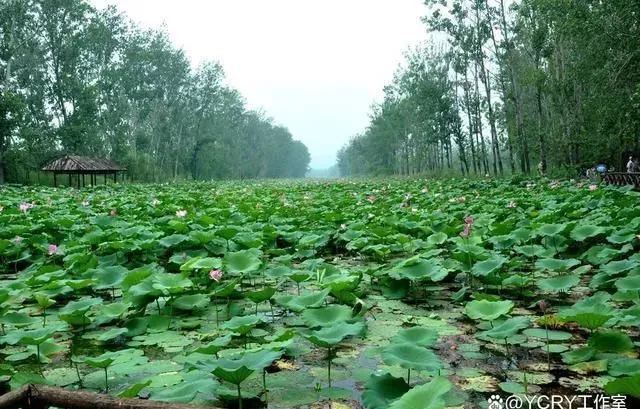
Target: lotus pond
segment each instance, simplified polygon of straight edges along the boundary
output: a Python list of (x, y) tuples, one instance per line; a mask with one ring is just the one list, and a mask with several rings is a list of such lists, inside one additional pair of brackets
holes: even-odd
[(591, 394), (626, 395), (629, 408), (640, 395), (639, 327), (640, 323), (640, 195), (628, 190), (563, 182), (514, 180), (448, 181), (404, 180), (285, 182), (114, 186), (83, 190), (4, 186), (0, 191), (0, 389), (35, 383), (157, 400), (232, 407), (414, 409), (486, 407), (488, 397), (497, 394)]

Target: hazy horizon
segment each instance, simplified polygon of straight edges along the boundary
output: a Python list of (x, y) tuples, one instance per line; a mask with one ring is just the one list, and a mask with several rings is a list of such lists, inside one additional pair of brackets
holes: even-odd
[(278, 123), (289, 128), (295, 138), (306, 144), (311, 154), (311, 168), (324, 170), (335, 164), (335, 154), (351, 137), (366, 128), (371, 104), (381, 98), (383, 86), (391, 81), (393, 74), (408, 48), (427, 38), (425, 28), (419, 19), (427, 11), (421, 0), (404, 0), (400, 2), (388, 0), (352, 0), (345, 4), (337, 0), (324, 1), (321, 5), (293, 0), (275, 0), (267, 2), (252, 0), (217, 1), (185, 0), (178, 2), (166, 0), (90, 0), (99, 8), (113, 5), (145, 28), (160, 28), (163, 24), (175, 45), (183, 49), (195, 65), (208, 60), (218, 60), (223, 66), (230, 84), (240, 91), (251, 109), (262, 109)]

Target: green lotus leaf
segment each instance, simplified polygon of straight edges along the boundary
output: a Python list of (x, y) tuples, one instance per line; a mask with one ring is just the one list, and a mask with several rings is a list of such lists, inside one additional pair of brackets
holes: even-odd
[(266, 322), (264, 318), (260, 316), (252, 315), (248, 315), (246, 316), (236, 316), (220, 325), (220, 328), (225, 329), (231, 330), (232, 332), (237, 333), (242, 335), (246, 334), (259, 324)]
[(159, 240), (159, 244), (164, 247), (169, 248), (174, 247), (190, 239), (189, 236), (184, 235), (180, 234), (172, 234), (174, 235), (167, 236)]
[(40, 328), (42, 329), (31, 330), (22, 332), (20, 338), (19, 343), (26, 345), (39, 345), (48, 339), (52, 337), (56, 330), (51, 328)]
[(447, 234), (442, 232), (438, 232), (433, 234), (427, 238), (427, 242), (430, 247), (433, 247), (444, 244), (448, 238)]
[(330, 305), (330, 306), (314, 309), (307, 309), (302, 314), (302, 318), (306, 325), (311, 328), (318, 327), (326, 327), (350, 320), (353, 317), (352, 308), (342, 305)]
[(616, 280), (615, 284), (616, 288), (620, 291), (636, 291), (636, 292), (640, 290), (640, 275), (634, 275), (636, 276), (631, 276), (623, 278)]
[(213, 362), (214, 368), (211, 372), (217, 377), (225, 381), (235, 385), (239, 385), (248, 377), (256, 371), (248, 367), (247, 362), (244, 358), (235, 359), (220, 359)]
[(205, 378), (191, 381), (184, 381), (178, 384), (151, 390), (149, 398), (152, 400), (167, 402), (182, 403), (187, 404), (192, 402), (196, 398), (199, 393), (207, 394), (214, 390), (217, 384), (213, 379)]
[(600, 271), (610, 276), (614, 276), (633, 269), (637, 268), (639, 264), (637, 261), (633, 260), (626, 259), (624, 260), (616, 261), (612, 261), (600, 267)]
[(88, 270), (89, 275), (96, 280), (94, 287), (99, 290), (118, 287), (122, 282), (128, 273), (127, 269), (121, 266), (106, 266), (108, 267), (97, 268), (99, 269)]
[(578, 363), (569, 367), (569, 370), (585, 375), (596, 373), (601, 373), (607, 371), (608, 364), (608, 360), (599, 360), (595, 361), (584, 362)]
[(224, 264), (226, 271), (233, 273), (247, 273), (258, 270), (261, 267), (260, 252), (253, 249), (248, 250), (244, 250), (236, 252), (227, 253), (224, 258)]
[(389, 409), (443, 409), (445, 405), (444, 395), (453, 387), (448, 379), (443, 377), (437, 377), (430, 382), (413, 388), (389, 406)]
[(257, 351), (251, 351), (247, 352), (243, 355), (243, 359), (245, 360), (247, 367), (256, 371), (261, 371), (266, 368), (272, 365), (274, 361), (275, 361), (281, 358), (285, 352), (284, 349), (273, 349), (265, 348)]
[(394, 343), (384, 348), (381, 355), (385, 364), (390, 365), (398, 365), (406, 369), (411, 369), (432, 372), (436, 372), (445, 366), (434, 352), (426, 348), (420, 346), (404, 343)]
[(514, 317), (508, 319), (502, 323), (489, 330), (483, 332), (482, 334), (490, 338), (500, 340), (514, 336), (517, 332), (530, 326), (530, 319), (526, 317)]
[(632, 241), (636, 238), (636, 232), (634, 231), (628, 230), (624, 229), (626, 230), (621, 230), (613, 232), (610, 236), (607, 237), (607, 241), (613, 244), (621, 244), (628, 243)]
[(571, 238), (579, 242), (582, 242), (590, 238), (597, 236), (606, 232), (606, 230), (602, 227), (593, 225), (585, 224), (579, 224), (571, 231), (570, 236)]
[(189, 279), (178, 274), (163, 273), (153, 275), (152, 288), (159, 291), (163, 294), (167, 295), (180, 293), (189, 288), (193, 286), (193, 282)]
[(371, 375), (365, 387), (365, 389), (362, 395), (362, 400), (366, 409), (387, 409), (390, 404), (410, 390), (410, 387), (404, 379), (394, 377), (387, 373), (383, 375)]
[(396, 279), (408, 279), (413, 281), (417, 281), (429, 278), (430, 279), (435, 282), (440, 281), (448, 275), (448, 270), (442, 267), (440, 263), (433, 259), (426, 260), (422, 259), (418, 256), (415, 256), (402, 262), (389, 273), (390, 276)]
[(304, 334), (303, 335), (313, 343), (321, 347), (329, 348), (340, 343), (346, 338), (350, 336), (357, 336), (361, 335), (365, 328), (364, 322), (358, 321), (357, 322), (351, 323), (341, 322), (337, 324)]
[(535, 266), (538, 269), (542, 271), (559, 272), (563, 272), (575, 266), (580, 264), (580, 261), (575, 259), (556, 259), (548, 258), (536, 261)]
[(586, 310), (582, 311), (578, 310), (565, 311), (558, 316), (565, 322), (577, 322), (581, 327), (593, 330), (597, 329), (604, 325), (608, 320), (614, 317), (614, 315), (606, 313), (607, 309), (603, 305), (603, 313), (599, 313)]
[(608, 383), (604, 387), (605, 393), (609, 396), (614, 396), (618, 395), (627, 396), (631, 396), (640, 399), (640, 374), (634, 376), (617, 379)]
[(215, 340), (209, 343), (198, 348), (193, 352), (197, 353), (211, 355), (215, 355), (219, 352), (223, 350), (227, 346), (228, 346), (232, 339), (232, 335), (230, 334), (220, 337), (216, 338)]
[(421, 327), (412, 327), (414, 328), (403, 329), (392, 339), (392, 343), (407, 343), (424, 347), (429, 347), (433, 345), (438, 341), (439, 337), (438, 333), (433, 329)]
[(520, 254), (524, 255), (529, 258), (538, 257), (544, 257), (548, 254), (548, 250), (542, 246), (538, 245), (526, 245), (522, 246), (517, 246), (513, 249)]
[(222, 268), (222, 260), (218, 258), (204, 257), (194, 257), (185, 263), (181, 265), (180, 270), (182, 271), (205, 270), (219, 269)]
[(544, 279), (540, 279), (536, 280), (536, 284), (541, 290), (549, 292), (566, 292), (577, 285), (580, 281), (580, 277), (576, 275), (562, 275), (558, 276)]
[(265, 302), (271, 299), (276, 293), (277, 289), (273, 287), (267, 287), (260, 290), (245, 293), (245, 296), (253, 302), (256, 303), (260, 303)]
[(472, 274), (476, 276), (483, 277), (499, 272), (507, 262), (509, 260), (504, 257), (498, 255), (494, 255), (494, 256), (486, 260), (478, 262), (474, 264), (472, 270)]
[(105, 342), (110, 341), (119, 337), (120, 336), (128, 333), (128, 330), (125, 328), (113, 328), (111, 329), (100, 333), (100, 335), (95, 339), (102, 342)]
[(203, 309), (208, 306), (210, 302), (209, 297), (203, 294), (195, 294), (191, 295), (187, 295), (181, 296), (175, 299), (172, 304), (175, 309), (183, 311), (188, 311), (199, 310)]
[(301, 312), (308, 308), (316, 308), (324, 304), (329, 294), (329, 290), (325, 290), (320, 292), (305, 294), (298, 296), (287, 295), (278, 297), (276, 298), (276, 302), (283, 307), (295, 312)]
[(616, 377), (633, 375), (640, 374), (640, 359), (631, 359), (627, 357), (622, 356), (618, 357), (609, 359), (609, 369), (608, 371), (609, 375)]
[(84, 362), (89, 365), (93, 367), (103, 369), (107, 368), (113, 364), (115, 360), (112, 353), (106, 353), (96, 357), (85, 357)]
[(523, 331), (523, 334), (529, 337), (543, 339), (548, 339), (551, 341), (563, 341), (568, 340), (572, 338), (572, 334), (567, 332), (552, 330), (548, 330), (548, 331), (543, 328), (530, 328)]
[(36, 319), (32, 317), (27, 314), (18, 312), (10, 312), (1, 317), (0, 318), (0, 322), (6, 325), (10, 325), (19, 328), (26, 327), (31, 325), (37, 321)]
[(488, 321), (492, 321), (503, 315), (508, 314), (514, 306), (514, 304), (511, 300), (501, 301), (475, 300), (468, 302), (465, 306), (465, 314), (472, 319), (480, 319)]
[(541, 236), (555, 236), (561, 233), (566, 229), (567, 225), (565, 224), (546, 224), (537, 229), (536, 233)]
[(152, 380), (146, 380), (132, 385), (118, 394), (117, 397), (128, 398), (136, 398), (141, 391), (152, 383)]
[(614, 352), (619, 353), (629, 351), (633, 349), (634, 345), (629, 336), (618, 331), (607, 331), (605, 332), (594, 332), (590, 337), (588, 341), (589, 347), (602, 352)]

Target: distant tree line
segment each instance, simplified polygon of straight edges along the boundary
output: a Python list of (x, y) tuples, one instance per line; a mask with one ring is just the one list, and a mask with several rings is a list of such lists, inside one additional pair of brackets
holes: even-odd
[(248, 110), (242, 96), (226, 82), (222, 67), (214, 61), (193, 69), (183, 51), (172, 45), (165, 31), (140, 29), (114, 7), (98, 10), (84, 0), (1, 0), (0, 6), (0, 181), (23, 181), (24, 177), (50, 159), (63, 154), (76, 154), (110, 158), (127, 167), (135, 181), (162, 181), (175, 178), (208, 179), (214, 178), (301, 177), (307, 174), (310, 158), (306, 145), (293, 139), (288, 129), (275, 124), (261, 112)]
[(426, 0), (427, 14), (423, 19), (429, 33), (445, 33), (447, 44), (422, 46), (409, 52), (405, 63), (385, 90), (384, 99), (373, 107), (369, 126), (363, 133), (354, 137), (338, 154), (338, 164), (342, 175), (396, 174), (401, 175), (431, 172), (454, 172), (468, 174), (534, 173), (538, 170), (569, 174), (604, 161), (621, 170), (628, 153), (640, 151), (640, 2), (623, 0), (573, 0), (561, 1), (539, 0)]

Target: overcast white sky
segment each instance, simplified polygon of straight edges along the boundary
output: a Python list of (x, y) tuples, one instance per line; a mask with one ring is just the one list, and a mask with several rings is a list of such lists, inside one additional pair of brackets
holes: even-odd
[(382, 87), (390, 81), (407, 48), (427, 38), (426, 30), (419, 18), (427, 12), (422, 0), (99, 0), (91, 0), (97, 6), (115, 5), (133, 20), (147, 27), (159, 27), (164, 23), (175, 45), (183, 49), (196, 65), (205, 60), (216, 60), (222, 63), (230, 83), (243, 94), (251, 108), (261, 108), (278, 123), (288, 127), (296, 139), (303, 141), (309, 149), (312, 157), (311, 168), (326, 168), (334, 164), (336, 151), (352, 136), (366, 128), (370, 105), (381, 98)]

